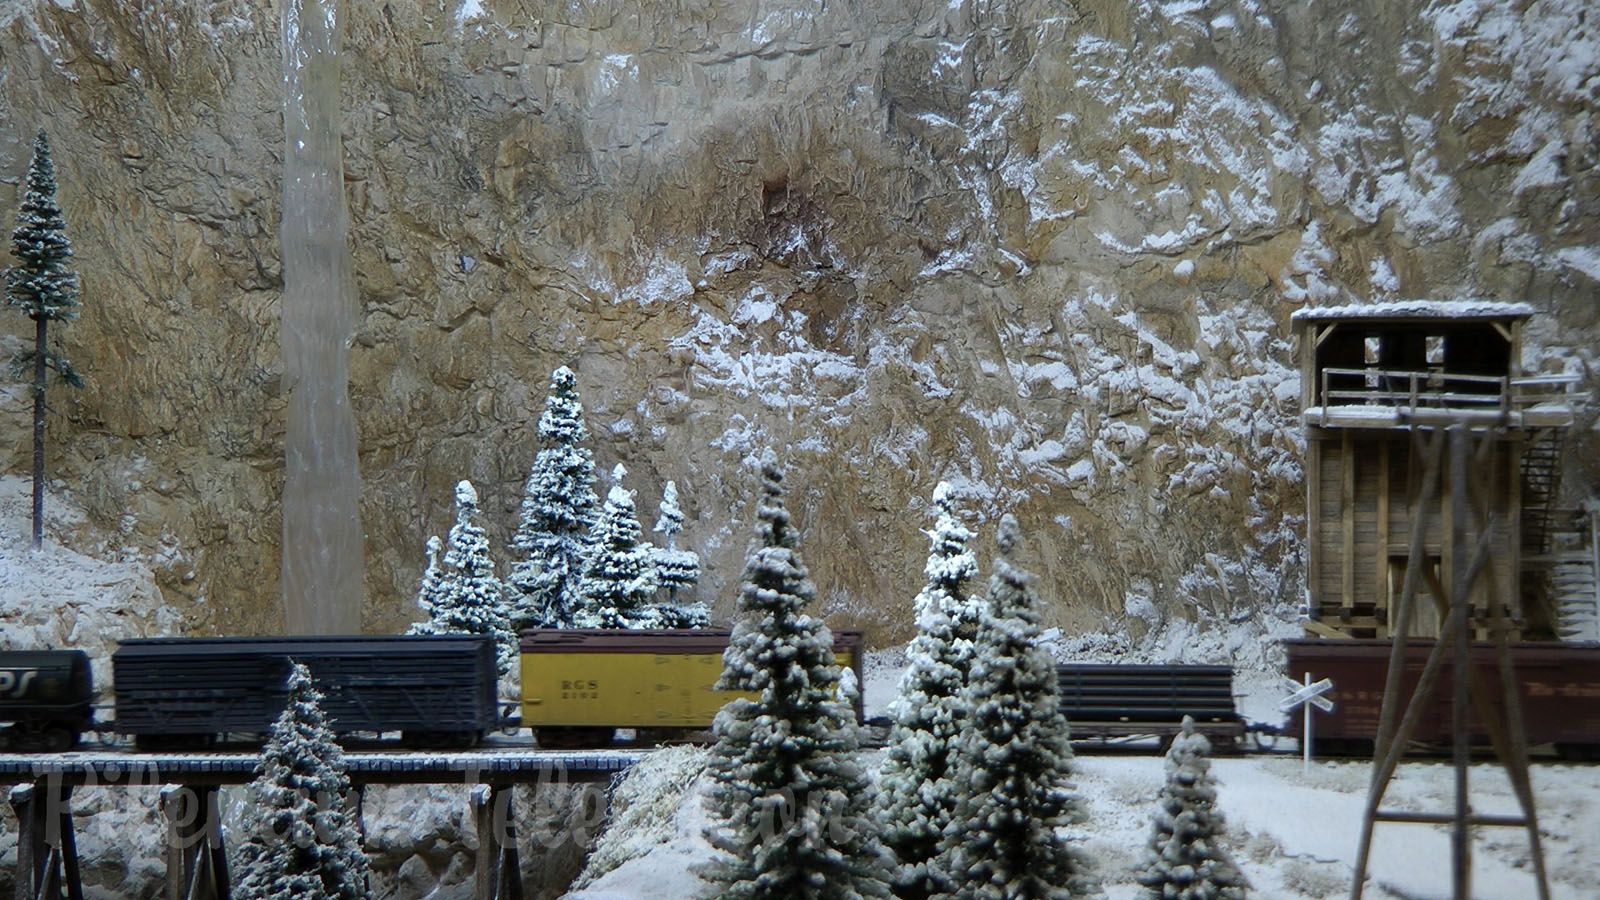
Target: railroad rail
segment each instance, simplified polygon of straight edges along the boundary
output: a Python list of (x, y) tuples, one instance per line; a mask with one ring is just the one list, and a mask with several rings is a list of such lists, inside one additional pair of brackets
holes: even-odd
[[(450, 783), (495, 785), (606, 782), (639, 761), (649, 750), (632, 749), (560, 750), (488, 748), (458, 751), (345, 751), (343, 760), (352, 785)], [(0, 754), (0, 786), (47, 781), (74, 786), (234, 785), (251, 782), (260, 753), (250, 752), (157, 753), (95, 750), (54, 754)]]

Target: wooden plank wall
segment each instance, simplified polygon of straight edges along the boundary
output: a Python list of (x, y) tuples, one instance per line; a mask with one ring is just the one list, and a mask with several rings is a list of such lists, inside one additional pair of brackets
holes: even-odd
[[(1373, 432), (1321, 431), (1308, 442), (1310, 488), (1308, 533), (1311, 537), (1308, 578), (1313, 616), (1323, 625), (1353, 637), (1389, 638), (1396, 623), (1389, 622), (1389, 609), (1400, 588), (1409, 551), (1413, 518), (1412, 497), (1418, 495), (1424, 466), (1414, 458), (1408, 432)], [(1507, 442), (1487, 471), (1470, 473), (1489, 493), (1498, 514), (1490, 564), (1471, 596), (1476, 638), (1486, 638), (1490, 591), (1499, 591), (1510, 614), (1517, 615), (1517, 560), (1520, 520), (1512, 507), (1517, 491), (1503, 473), (1515, 470), (1506, 459)], [(1450, 567), (1458, 553), (1466, 565), (1476, 539), (1460, 550), (1446, 546), (1449, 490), (1441, 490), (1434, 509), (1430, 511), (1424, 546), (1448, 590)], [(1438, 632), (1432, 596), (1419, 593), (1409, 634), (1428, 637)]]

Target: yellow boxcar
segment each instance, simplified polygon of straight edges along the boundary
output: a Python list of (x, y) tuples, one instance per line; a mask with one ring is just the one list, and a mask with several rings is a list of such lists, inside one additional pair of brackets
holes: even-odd
[[(707, 728), (721, 706), (742, 693), (713, 689), (722, 672), (722, 657), (732, 633), (723, 630), (532, 629), (521, 632), (522, 723), (525, 727)], [(834, 651), (842, 663), (851, 667), (861, 683), (862, 634), (858, 631), (834, 631)], [(858, 720), (862, 711), (858, 700)]]

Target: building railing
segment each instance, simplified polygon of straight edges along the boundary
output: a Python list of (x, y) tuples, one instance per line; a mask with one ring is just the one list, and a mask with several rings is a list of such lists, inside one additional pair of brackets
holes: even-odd
[[(1320, 371), (1320, 405), (1324, 425), (1331, 407), (1367, 406), (1397, 409), (1453, 409), (1473, 412), (1506, 414), (1546, 404), (1571, 405), (1577, 398), (1578, 375), (1502, 376), (1456, 374), (1439, 371), (1415, 371), (1368, 368), (1326, 368)], [(1359, 388), (1342, 387), (1351, 383), (1360, 384)]]

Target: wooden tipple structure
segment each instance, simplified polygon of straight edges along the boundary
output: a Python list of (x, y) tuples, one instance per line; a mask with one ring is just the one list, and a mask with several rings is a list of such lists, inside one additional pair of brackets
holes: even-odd
[[(1307, 445), (1309, 592), (1305, 625), (1310, 636), (1360, 638), (1437, 635), (1438, 614), (1429, 604), (1412, 604), (1408, 622), (1395, 622), (1390, 614), (1416, 547), (1424, 554), (1417, 586), (1441, 597), (1456, 562), (1471, 558), (1480, 543), (1489, 549), (1471, 594), (1471, 635), (1488, 639), (1491, 594), (1504, 605), (1508, 639), (1597, 639), (1596, 513), (1557, 508), (1562, 442), (1574, 420), (1575, 376), (1524, 374), (1521, 369), (1523, 330), (1534, 310), (1525, 304), (1454, 302), (1399, 303), (1303, 309), (1293, 315), (1302, 371), (1302, 405)], [(1452, 477), (1442, 451), (1444, 430), (1461, 424), (1472, 432), (1478, 449), (1468, 463), (1474, 506), (1479, 512), (1463, 543), (1451, 533), (1450, 491), (1437, 489)], [(1422, 541), (1413, 544), (1412, 526), (1424, 522)]]

